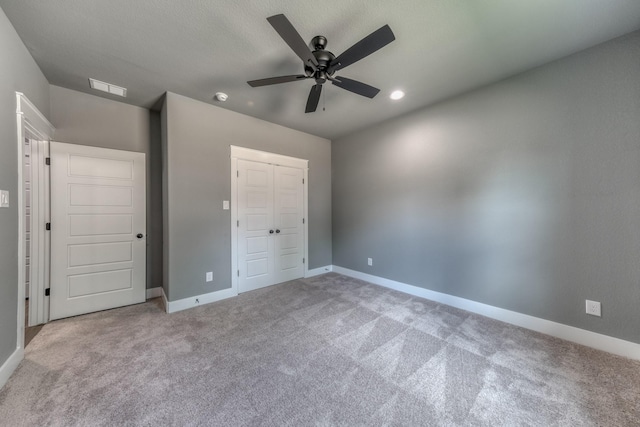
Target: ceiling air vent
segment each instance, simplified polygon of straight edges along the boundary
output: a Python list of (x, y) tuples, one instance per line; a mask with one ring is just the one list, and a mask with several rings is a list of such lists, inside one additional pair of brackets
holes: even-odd
[(95, 79), (89, 78), (91, 88), (119, 96), (126, 97), (127, 89), (119, 86), (97, 80)]

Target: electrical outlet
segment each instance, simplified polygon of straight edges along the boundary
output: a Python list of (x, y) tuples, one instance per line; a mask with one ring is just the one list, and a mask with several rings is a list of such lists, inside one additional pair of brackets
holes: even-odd
[(372, 258), (368, 258), (367, 261), (368, 259), (368, 266), (372, 266), (373, 264)]
[(206, 282), (210, 282), (213, 281), (213, 272), (207, 272), (206, 275)]
[(594, 316), (601, 317), (601, 303), (596, 301), (586, 300), (586, 313)]

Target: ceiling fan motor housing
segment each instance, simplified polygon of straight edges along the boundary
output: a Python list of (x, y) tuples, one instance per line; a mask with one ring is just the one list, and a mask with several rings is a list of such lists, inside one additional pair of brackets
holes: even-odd
[(305, 64), (304, 66), (306, 75), (315, 79), (317, 84), (322, 84), (326, 82), (328, 76), (333, 76), (334, 70), (329, 73), (327, 71), (332, 61), (335, 59), (335, 55), (331, 52), (323, 49), (327, 44), (327, 39), (323, 36), (315, 36), (309, 44), (316, 49), (312, 52), (318, 64), (317, 69), (314, 70), (311, 66)]
[(334, 54), (328, 51), (324, 50), (317, 50), (312, 52), (316, 59), (318, 63), (318, 69), (323, 71), (327, 69), (331, 63), (335, 58)]

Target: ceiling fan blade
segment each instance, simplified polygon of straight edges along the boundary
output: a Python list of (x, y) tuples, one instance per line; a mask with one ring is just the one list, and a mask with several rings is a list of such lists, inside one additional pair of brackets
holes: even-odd
[(322, 90), (322, 85), (316, 84), (311, 88), (305, 109), (305, 113), (315, 112), (317, 108)]
[(281, 37), (302, 60), (304, 64), (317, 68), (318, 63), (315, 57), (298, 32), (284, 14), (280, 14), (266, 18)]
[(306, 79), (308, 77), (305, 75), (286, 75), (288, 76), (283, 76), (254, 80), (246, 82), (251, 86), (255, 87), (278, 84), (283, 83)]
[(346, 67), (362, 59), (380, 49), (395, 40), (395, 36), (389, 26), (385, 25), (364, 38), (355, 44), (333, 60), (328, 69), (328, 74)]
[(343, 77), (335, 77), (332, 81), (333, 84), (341, 88), (365, 97), (373, 98), (379, 93), (379, 89), (356, 80), (351, 79)]

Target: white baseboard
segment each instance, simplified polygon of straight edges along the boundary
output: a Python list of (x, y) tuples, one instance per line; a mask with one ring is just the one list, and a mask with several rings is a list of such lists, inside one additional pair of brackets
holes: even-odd
[(146, 291), (146, 299), (150, 299), (154, 298), (161, 297), (163, 293), (162, 291), (162, 287), (156, 287), (152, 288), (147, 288)]
[(14, 352), (3, 364), (0, 368), (0, 390), (2, 389), (9, 379), (22, 360), (24, 356), (24, 350), (21, 348), (17, 348)]
[(164, 299), (166, 313), (172, 313), (196, 307), (197, 306), (210, 303), (237, 296), (238, 294), (236, 290), (232, 288), (222, 290), (173, 301), (168, 301), (162, 289), (162, 295)]
[(309, 270), (306, 273), (305, 278), (307, 278), (315, 276), (333, 271), (332, 268), (333, 266), (329, 265)]
[[(147, 289), (147, 299), (162, 296), (164, 303), (166, 312), (171, 313), (188, 309), (201, 305), (210, 303), (237, 296), (238, 292), (232, 288), (222, 290), (173, 301), (169, 301), (166, 296), (162, 287)], [(312, 277), (332, 271), (332, 266), (331, 265), (309, 270), (308, 270), (305, 277)]]
[(600, 350), (633, 359), (640, 360), (640, 344), (635, 343), (559, 323), (516, 312), (458, 297), (379, 277), (337, 266), (333, 266), (332, 271), (341, 274), (405, 293), (427, 299), (478, 314), (501, 321), (563, 339)]

